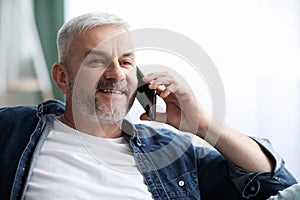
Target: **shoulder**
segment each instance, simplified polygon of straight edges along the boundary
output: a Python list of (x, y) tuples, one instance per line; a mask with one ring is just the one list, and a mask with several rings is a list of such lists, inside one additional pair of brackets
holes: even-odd
[(32, 119), (32, 116), (34, 119), (37, 112), (37, 106), (15, 106), (13, 107), (6, 107), (0, 108), (0, 123), (6, 122), (9, 121), (14, 121), (17, 119), (27, 118)]
[(0, 111), (0, 126), (1, 132), (0, 137), (1, 135), (0, 141), (4, 138), (8, 139), (9, 138), (13, 139), (14, 138), (20, 138), (29, 136), (31, 132), (33, 132), (34, 129), (38, 121), (37, 110), (38, 110), (36, 106), (16, 106), (14, 107), (9, 107), (1, 108)]
[(65, 105), (63, 102), (56, 100), (52, 99), (47, 101), (46, 101), (36, 106), (18, 106), (4, 107), (0, 108), (0, 122), (8, 121), (17, 120), (19, 121), (23, 119), (27, 119), (27, 121), (37, 118), (37, 113), (46, 114), (54, 114), (59, 115), (63, 113), (64, 111)]
[(27, 111), (37, 111), (37, 106), (30, 106), (22, 105), (20, 106), (12, 106), (4, 107), (0, 108), (0, 112), (1, 114), (5, 114), (14, 112), (15, 113)]

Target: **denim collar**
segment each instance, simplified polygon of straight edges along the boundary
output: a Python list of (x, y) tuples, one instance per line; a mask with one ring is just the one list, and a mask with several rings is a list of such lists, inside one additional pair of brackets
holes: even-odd
[(49, 100), (44, 102), (38, 105), (38, 116), (42, 115), (43, 114), (49, 114), (62, 115), (64, 113), (65, 109), (65, 103), (58, 100), (52, 99)]

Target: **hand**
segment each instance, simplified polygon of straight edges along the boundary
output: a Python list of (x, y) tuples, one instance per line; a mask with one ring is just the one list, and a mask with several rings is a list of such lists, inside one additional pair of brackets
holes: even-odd
[[(274, 167), (275, 163), (272, 159), (272, 157), (265, 153), (254, 140), (232, 129), (224, 124), (222, 124), (222, 131), (219, 130), (220, 125), (214, 126), (214, 124), (218, 124), (209, 116), (201, 106), (191, 91), (178, 84), (168, 73), (162, 72), (150, 74), (142, 79), (146, 82), (150, 82), (149, 89), (155, 89), (159, 95), (166, 103), (166, 113), (157, 113), (156, 121), (169, 124), (182, 131), (186, 131), (197, 135), (211, 144), (229, 160), (230, 160), (237, 165), (249, 171), (271, 171)], [(140, 118), (143, 120), (150, 120), (150, 119), (145, 112)]]
[[(210, 118), (208, 114), (204, 110), (199, 103), (191, 91), (185, 88), (177, 83), (172, 76), (166, 72), (158, 72), (156, 73), (152, 73), (147, 76), (143, 78), (143, 81), (150, 82), (149, 88), (156, 90), (159, 96), (165, 101), (166, 105), (166, 113), (157, 113), (155, 121), (159, 122), (166, 123), (182, 131), (185, 131), (193, 133), (203, 137), (207, 131), (209, 126)], [(150, 120), (149, 116), (145, 113), (139, 117), (143, 120)]]

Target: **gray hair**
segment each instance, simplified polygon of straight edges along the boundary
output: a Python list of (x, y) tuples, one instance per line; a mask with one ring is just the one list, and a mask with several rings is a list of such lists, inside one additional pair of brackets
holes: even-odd
[(68, 56), (70, 56), (70, 50), (69, 48), (74, 38), (77, 34), (96, 27), (98, 26), (107, 25), (112, 25), (123, 26), (127, 30), (128, 26), (126, 22), (121, 18), (115, 15), (109, 14), (110, 13), (98, 12), (91, 12), (93, 13), (88, 13), (71, 19), (64, 24), (63, 25), (58, 32), (57, 37), (57, 43), (59, 62), (63, 63), (64, 65), (68, 65)]

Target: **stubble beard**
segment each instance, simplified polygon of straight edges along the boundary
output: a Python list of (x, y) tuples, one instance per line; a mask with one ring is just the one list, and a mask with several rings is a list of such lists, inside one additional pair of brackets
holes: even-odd
[(107, 124), (117, 124), (121, 122), (125, 117), (128, 112), (128, 111), (131, 106), (130, 104), (131, 104), (128, 96), (126, 96), (126, 103), (122, 105), (121, 106), (120, 102), (116, 102), (112, 101), (110, 105), (106, 105), (103, 103), (101, 103), (96, 97), (94, 102), (95, 108), (95, 114), (98, 120)]
[(95, 121), (97, 120), (98, 122), (108, 124), (108, 125), (119, 124), (123, 121), (129, 110), (133, 104), (135, 95), (131, 92), (129, 88), (126, 86), (127, 91), (124, 95), (126, 96), (126, 100), (121, 102), (112, 100), (109, 105), (103, 102), (96, 97), (97, 88), (99, 83), (91, 93), (87, 93), (87, 91), (83, 89), (77, 89), (74, 85), (74, 81), (72, 78), (69, 82), (70, 91), (72, 91), (71, 95), (73, 107), (75, 106), (75, 109), (79, 111), (81, 115)]

